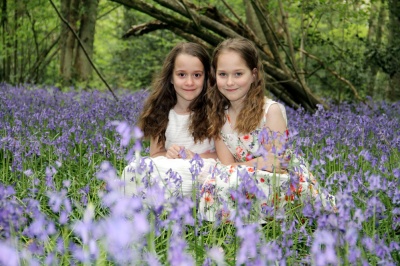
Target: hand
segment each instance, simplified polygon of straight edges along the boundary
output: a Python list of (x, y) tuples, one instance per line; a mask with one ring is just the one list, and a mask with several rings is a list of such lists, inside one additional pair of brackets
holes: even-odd
[(184, 150), (184, 151), (186, 155), (186, 158), (184, 159), (192, 159), (194, 157), (194, 153), (191, 151), (187, 149)]
[(263, 156), (259, 157), (257, 157), (257, 164), (260, 169), (270, 172), (275, 172), (280, 174), (284, 174), (287, 173), (287, 167), (289, 160), (284, 156), (278, 156), (272, 153), (268, 153), (265, 158)]
[(182, 147), (177, 145), (173, 145), (167, 150), (166, 155), (166, 157), (170, 159), (174, 159), (181, 158), (179, 152), (180, 154), (180, 150), (185, 147)]

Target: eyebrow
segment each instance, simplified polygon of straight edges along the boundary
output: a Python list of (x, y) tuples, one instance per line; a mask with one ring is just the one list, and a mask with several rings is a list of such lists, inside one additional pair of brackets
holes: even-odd
[[(232, 70), (232, 72), (244, 71), (246, 69), (234, 69), (236, 70)], [(217, 72), (224, 71), (226, 72), (228, 70), (222, 69), (217, 69)]]
[[(173, 72), (190, 72), (184, 69), (178, 69)], [(196, 70), (192, 72), (196, 73), (204, 73), (204, 71), (202, 70)]]

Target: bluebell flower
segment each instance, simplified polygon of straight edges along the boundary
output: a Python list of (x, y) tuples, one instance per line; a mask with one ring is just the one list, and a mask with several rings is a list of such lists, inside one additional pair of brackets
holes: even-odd
[(15, 195), (15, 189), (11, 186), (4, 186), (0, 182), (0, 238), (6, 238), (6, 239), (10, 237), (12, 232), (17, 232), (23, 228), (27, 224), (27, 220), (25, 216), (25, 208), (18, 200)]
[(20, 261), (20, 251), (12, 246), (9, 242), (5, 242), (1, 240), (0, 241), (0, 263), (1, 265), (14, 266), (19, 266), (21, 262)]
[(236, 256), (237, 264), (241, 265), (247, 262), (255, 259), (258, 255), (258, 250), (257, 245), (260, 241), (260, 236), (258, 230), (258, 224), (247, 224), (245, 225), (241, 224), (240, 220), (236, 218), (235, 223), (237, 230), (237, 235), (240, 239), (240, 243), (239, 250)]
[(313, 263), (318, 266), (321, 265), (327, 265), (331, 264), (336, 265), (338, 262), (335, 246), (336, 240), (334, 236), (330, 231), (324, 230), (317, 230), (314, 234), (314, 241), (311, 250), (313, 259)]
[(216, 265), (221, 266), (225, 265), (224, 251), (221, 247), (215, 246), (207, 250), (207, 254), (208, 258), (210, 258), (214, 261)]
[(168, 261), (170, 265), (184, 266), (188, 266), (195, 265), (194, 259), (188, 254), (185, 251), (187, 247), (186, 242), (175, 234), (173, 234), (170, 239), (168, 254)]
[(165, 192), (164, 188), (155, 183), (147, 188), (146, 191), (146, 195), (144, 201), (145, 203), (149, 208), (151, 210), (158, 215), (161, 214), (161, 213), (164, 208), (164, 204), (166, 200), (165, 197)]

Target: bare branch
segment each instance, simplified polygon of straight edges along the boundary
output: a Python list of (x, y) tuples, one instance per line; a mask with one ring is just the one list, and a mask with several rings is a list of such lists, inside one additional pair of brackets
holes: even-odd
[(201, 44), (211, 53), (213, 49), (213, 46), (201, 39), (178, 28), (174, 27), (171, 26), (158, 20), (155, 20), (150, 22), (132, 26), (122, 37), (126, 39), (133, 36), (140, 36), (157, 30), (161, 30), (165, 29), (175, 33), (176, 34), (184, 39), (188, 41), (197, 43)]
[[(217, 45), (224, 38), (214, 34), (208, 30), (204, 27), (197, 28), (194, 22), (171, 15), (161, 9), (155, 7), (141, 0), (110, 0), (119, 3), (149, 15), (169, 25), (174, 27), (179, 28), (184, 31), (194, 35), (202, 39), (212, 45)], [(181, 10), (185, 8), (182, 7), (177, 7)], [(175, 4), (168, 3), (174, 6), (178, 6)], [(182, 13), (186, 14), (184, 10)]]
[(170, 29), (171, 27), (167, 24), (157, 20), (149, 22), (137, 25), (131, 26), (131, 28), (122, 35), (122, 38), (126, 39), (132, 36), (139, 36), (147, 34), (147, 33), (162, 29)]
[(356, 89), (352, 83), (342, 76), (340, 75), (334, 70), (330, 68), (319, 58), (318, 57), (307, 52), (305, 50), (299, 49), (300, 52), (304, 54), (308, 57), (315, 60), (316, 61), (325, 69), (327, 70), (338, 79), (342, 82), (346, 84), (353, 92), (353, 93), (357, 100), (363, 101), (359, 95)]
[(297, 80), (288, 78), (289, 76), (285, 72), (274, 65), (267, 61), (263, 61), (264, 70), (276, 80), (281, 82), (281, 84), (285, 83), (285, 88), (288, 93), (292, 95), (292, 99), (305, 99), (301, 102), (305, 107), (309, 105), (309, 108), (305, 108), (309, 111), (312, 111), (317, 104), (322, 104), (328, 110), (328, 106), (320, 99), (309, 91), (307, 87), (302, 86)]
[(199, 20), (198, 15), (194, 12), (188, 7), (189, 3), (186, 3), (188, 2), (184, 0), (180, 0), (181, 3), (184, 7), (187, 13), (191, 20), (195, 23), (196, 27), (200, 28), (200, 24)]

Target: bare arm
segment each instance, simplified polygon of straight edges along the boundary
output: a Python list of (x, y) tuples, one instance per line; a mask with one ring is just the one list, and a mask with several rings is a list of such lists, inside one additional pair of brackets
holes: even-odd
[(232, 154), (225, 144), (222, 139), (217, 139), (219, 140), (215, 140), (215, 145), (217, 153), (218, 158), (222, 164), (226, 165), (230, 165), (235, 164), (235, 160)]
[(150, 141), (150, 157), (166, 156), (167, 152), (165, 149), (165, 148), (158, 144), (158, 138), (151, 138)]
[(150, 141), (150, 157), (153, 157), (164, 156), (170, 159), (173, 159), (180, 158), (180, 150), (182, 149), (181, 146), (176, 145), (172, 145), (166, 151), (165, 147), (162, 146), (158, 144), (158, 137), (157, 139), (153, 139), (153, 137)]

